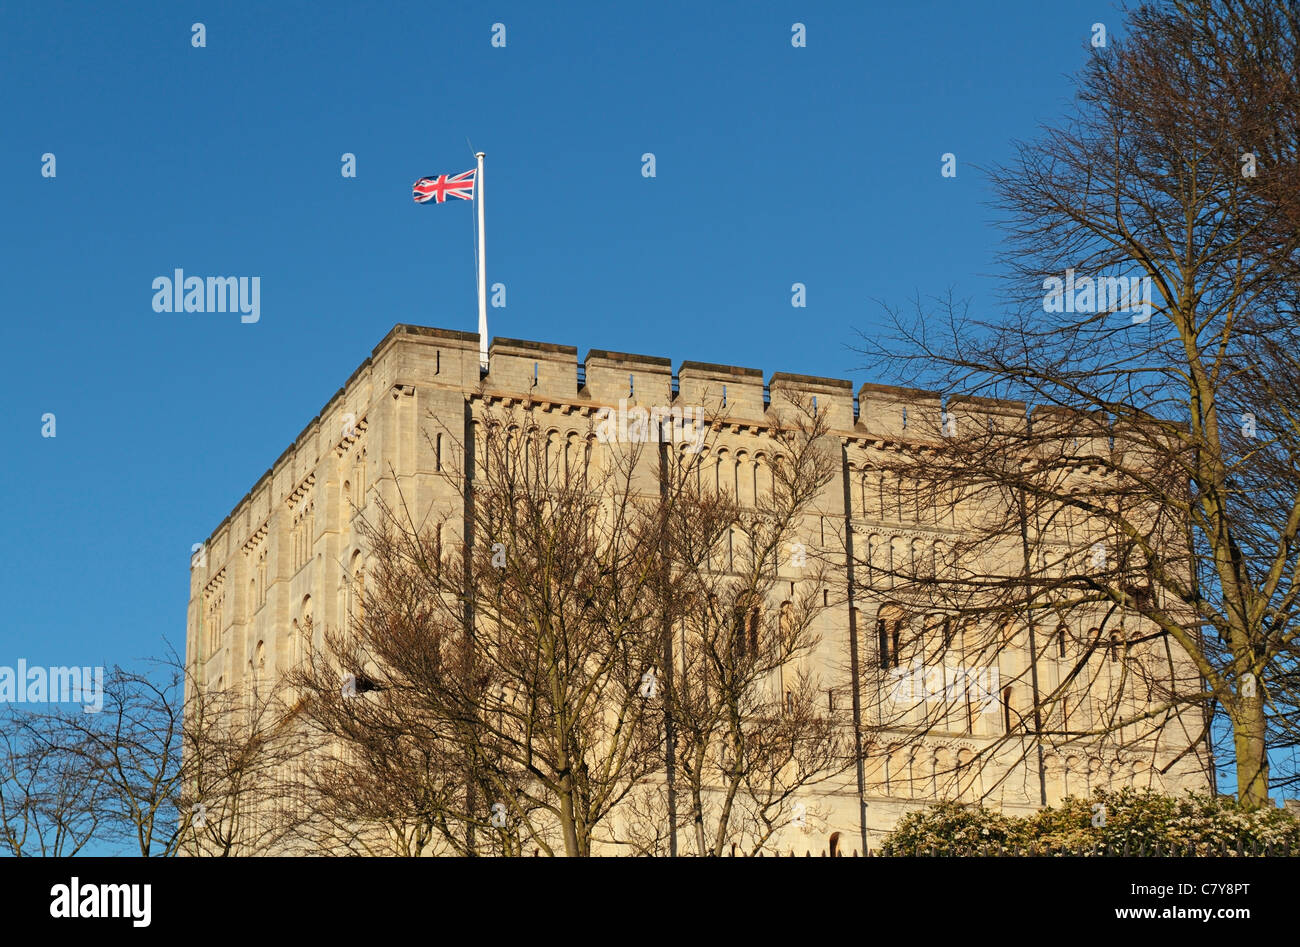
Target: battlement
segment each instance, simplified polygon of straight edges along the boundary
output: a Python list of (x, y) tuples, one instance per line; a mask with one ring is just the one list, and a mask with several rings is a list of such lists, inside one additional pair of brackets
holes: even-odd
[(1022, 434), (1028, 430), (1027, 405), (1021, 401), (1008, 401), (978, 396), (966, 395), (949, 398), (945, 419), (948, 425), (948, 434), (958, 436), (966, 436), (983, 432), (1010, 433)]
[(855, 401), (849, 380), (780, 372), (772, 374), (766, 384), (761, 369), (685, 360), (674, 373), (670, 358), (591, 349), (579, 365), (576, 346), (510, 338), (494, 338), (489, 346), (487, 371), (481, 370), (478, 333), (397, 323), (379, 343), (209, 537), (210, 543), (221, 539), (230, 524), (242, 515), (247, 523), (264, 518), (272, 505), (292, 492), (326, 452), (341, 445), (349, 421), (362, 421), (385, 394), (415, 387), (467, 394), (482, 392), (561, 403), (616, 406), (623, 398), (631, 405), (701, 407), (707, 415), (733, 422), (766, 425), (799, 402), (826, 416), (831, 433), (894, 440), (933, 441), (942, 437), (944, 421), (970, 432), (970, 424), (1020, 430), (1026, 422), (1025, 403), (969, 396), (950, 398), (945, 415), (943, 396), (937, 392), (871, 383), (861, 384)]
[(935, 392), (865, 382), (858, 391), (858, 423), (867, 433), (886, 439), (937, 440), (941, 435), (942, 411), (942, 396)]
[(616, 404), (621, 398), (642, 405), (670, 405), (672, 398), (672, 372), (670, 359), (598, 350), (590, 350), (586, 355), (583, 394), (599, 404)]

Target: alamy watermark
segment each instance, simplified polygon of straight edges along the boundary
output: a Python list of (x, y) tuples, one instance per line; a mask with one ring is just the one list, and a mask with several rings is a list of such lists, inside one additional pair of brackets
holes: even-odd
[(597, 440), (601, 443), (649, 443), (661, 441), (674, 444), (686, 443), (684, 450), (688, 453), (697, 453), (702, 449), (707, 428), (702, 407), (673, 407), (653, 406), (649, 409), (638, 406), (628, 407), (627, 398), (622, 398), (617, 409), (601, 407), (595, 414)]
[(28, 667), (26, 659), (19, 659), (16, 667), (0, 666), (0, 703), (82, 703), (84, 713), (99, 713), (104, 703), (104, 667)]
[(260, 277), (185, 277), (182, 269), (176, 269), (172, 277), (162, 276), (153, 279), (152, 288), (156, 291), (151, 304), (155, 312), (240, 312), (242, 323), (257, 323), (260, 318)]
[(1152, 312), (1152, 285), (1150, 277), (1105, 277), (1075, 276), (1074, 269), (1066, 269), (1064, 279), (1053, 276), (1044, 280), (1043, 311), (1050, 313), (1078, 313), (1131, 312), (1133, 323), (1149, 322)]
[(969, 668), (945, 664), (925, 666), (919, 658), (914, 658), (909, 667), (897, 667), (890, 670), (891, 685), (890, 698), (893, 702), (922, 703), (953, 700), (964, 695), (972, 703), (972, 708), (988, 714), (996, 711), (999, 691), (999, 673), (997, 667)]

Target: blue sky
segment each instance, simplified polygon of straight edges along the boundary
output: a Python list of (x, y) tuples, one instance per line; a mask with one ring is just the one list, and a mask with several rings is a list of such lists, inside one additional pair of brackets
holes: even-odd
[[(413, 205), (410, 186), (418, 176), (472, 168), (471, 146), (487, 153), (488, 281), (507, 284), (507, 308), (490, 312), (493, 334), (623, 351), (868, 381), (847, 346), (879, 320), (877, 301), (947, 291), (995, 305), (997, 235), (979, 166), (1007, 159), (1011, 142), (1063, 113), (1094, 22), (1122, 26), (1115, 5), (1077, 0), (893, 4), (838, 2), (476, 4), (140, 3), (118, 6), (8, 0), (0, 12), (0, 232), (4, 247), (3, 389), (10, 422), (0, 663), (108, 665), (184, 646), (189, 556), (396, 322), (475, 330), (472, 204)], [(261, 320), (242, 325), (237, 314), (154, 313), (151, 282), (179, 267), (190, 275), (260, 276)], [(807, 285), (807, 309), (791, 308), (791, 283)], [(957, 178), (939, 176), (942, 153), (957, 155)], [(793, 23), (806, 24), (807, 48), (790, 45)], [(343, 153), (356, 154), (357, 178), (340, 175)], [(206, 48), (191, 46), (192, 23), (206, 25)], [(57, 437), (41, 437), (44, 413), (56, 414)], [(641, 176), (643, 153), (655, 153), (657, 177)], [(41, 177), (42, 154), (55, 154), (56, 178)], [(495, 22), (506, 25), (506, 48), (490, 45)]]

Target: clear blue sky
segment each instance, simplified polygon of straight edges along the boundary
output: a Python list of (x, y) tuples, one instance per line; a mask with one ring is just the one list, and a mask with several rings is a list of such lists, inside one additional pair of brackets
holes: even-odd
[[(1063, 113), (1094, 22), (1120, 30), (1118, 9), (1098, 0), (961, 2), (529, 3), (72, 3), (8, 0), (0, 10), (0, 227), (4, 245), (3, 390), (12, 432), (4, 464), (6, 501), (0, 664), (113, 664), (160, 652), (164, 638), (183, 649), (190, 547), (214, 528), (396, 322), (476, 329), (471, 203), (415, 206), (410, 185), (420, 175), (469, 170), (472, 146), (487, 153), (489, 280), (507, 284), (507, 308), (490, 312), (494, 334), (662, 356), (865, 380), (847, 346), (880, 317), (876, 302), (947, 290), (993, 305), (997, 239), (978, 166), (1007, 158), (1010, 142)], [(260, 276), (261, 321), (247, 326), (232, 314), (154, 313), (151, 282), (178, 267), (190, 275)], [(790, 285), (806, 283), (808, 308), (792, 309)], [(942, 153), (956, 153), (958, 177), (939, 176)], [(342, 153), (356, 154), (357, 178), (340, 176)], [(191, 23), (206, 24), (206, 48), (191, 47)], [(807, 48), (791, 47), (792, 23), (806, 24)], [(642, 153), (656, 154), (657, 178), (641, 177)], [(491, 47), (492, 23), (506, 24), (506, 48)], [(42, 154), (56, 155), (56, 178), (41, 177)], [(45, 412), (56, 414), (57, 437), (40, 436)]]

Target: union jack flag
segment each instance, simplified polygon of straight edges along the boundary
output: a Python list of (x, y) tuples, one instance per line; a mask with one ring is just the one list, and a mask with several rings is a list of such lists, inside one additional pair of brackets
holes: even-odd
[(433, 200), (442, 204), (449, 196), (472, 201), (476, 170), (471, 170), (451, 177), (444, 174), (436, 177), (424, 177), (416, 181), (413, 187), (413, 200), (418, 203), (424, 203)]

